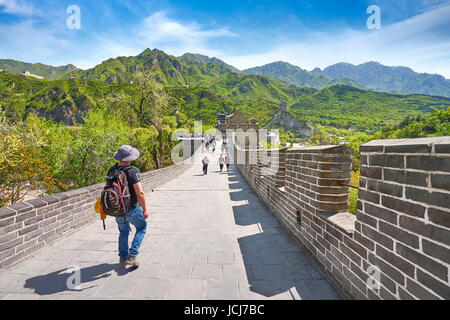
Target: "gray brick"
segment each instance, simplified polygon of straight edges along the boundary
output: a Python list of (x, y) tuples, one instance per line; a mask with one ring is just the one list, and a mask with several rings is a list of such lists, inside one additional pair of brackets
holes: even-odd
[(0, 220), (0, 230), (6, 226), (13, 224), (15, 219), (12, 215), (11, 217), (5, 218)]
[(379, 167), (361, 166), (360, 172), (361, 174), (361, 176), (366, 177), (373, 179), (381, 180), (382, 178), (382, 169), (383, 168)]
[[(10, 224), (4, 227), (0, 228), (0, 236), (16, 231), (22, 228), (23, 227), (23, 223), (21, 221), (20, 223), (12, 224)], [(14, 219), (13, 217), (12, 219)]]
[(10, 206), (9, 207), (9, 208), (14, 210), (17, 211), (18, 215), (19, 213), (23, 213), (34, 209), (35, 208), (31, 205), (25, 202), (18, 202), (20, 203), (16, 203)]
[(15, 247), (23, 243), (23, 237), (16, 237), (11, 240), (7, 242), (0, 242), (0, 252), (1, 252), (8, 249)]
[(367, 285), (365, 281), (363, 281), (352, 272), (346, 267), (344, 265), (343, 270), (344, 276), (350, 280), (352, 284), (358, 288), (361, 292), (366, 292), (367, 288)]
[(367, 214), (362, 211), (358, 210), (356, 215), (357, 219), (357, 221), (361, 222), (362, 224), (366, 224), (375, 228), (377, 228), (378, 223), (376, 219)]
[(361, 200), (363, 200), (371, 202), (375, 204), (379, 204), (380, 202), (380, 194), (375, 192), (367, 191), (369, 190), (360, 189), (358, 193), (360, 201)]
[(423, 144), (417, 143), (419, 144), (408, 144), (390, 145), (386, 145), (385, 148), (385, 152), (388, 153), (430, 153), (432, 148), (432, 144)]
[(402, 243), (404, 243), (414, 248), (419, 248), (419, 237), (387, 223), (380, 221), (379, 230), (383, 233), (397, 240)]
[(403, 186), (396, 184), (388, 183), (380, 181), (369, 179), (368, 178), (367, 189), (369, 190), (398, 197), (402, 197), (403, 193)]
[(384, 168), (384, 180), (391, 181), (403, 184), (414, 185), (426, 187), (427, 185), (427, 178), (428, 174), (419, 172), (399, 170)]
[(39, 225), (38, 224), (34, 224), (36, 225), (33, 225), (26, 227), (18, 231), (19, 236), (21, 236), (25, 234), (29, 233), (38, 229), (39, 229)]
[(27, 242), (24, 242), (24, 243), (16, 247), (16, 252), (20, 252), (30, 248), (36, 245), (37, 245), (38, 242), (37, 239), (33, 239)]
[(450, 228), (450, 212), (447, 212), (433, 208), (428, 208), (428, 219), (432, 222), (441, 226), (445, 227)]
[(407, 156), (406, 158), (407, 168), (409, 168), (427, 171), (437, 171), (450, 172), (450, 164), (449, 157), (439, 156)]
[(397, 286), (395, 282), (390, 279), (385, 274), (381, 273), (381, 275), (380, 280), (382, 285), (387, 289), (394, 295), (396, 294), (396, 290)]
[(381, 271), (382, 272), (386, 274), (386, 275), (397, 283), (404, 286), (405, 278), (404, 274), (395, 268), (389, 263), (388, 263), (371, 253), (369, 253), (369, 259), (370, 263), (379, 267)]
[(435, 294), (439, 295), (442, 299), (449, 300), (450, 300), (450, 288), (447, 284), (440, 281), (425, 273), (420, 270), (417, 270), (417, 278), (420, 283), (432, 290)]
[(411, 277), (414, 277), (415, 267), (413, 264), (404, 259), (390, 251), (378, 245), (376, 245), (376, 253), (377, 255), (388, 263), (392, 265), (405, 274)]
[(450, 152), (450, 144), (439, 144), (435, 145), (435, 152), (438, 153), (444, 153), (449, 154)]
[(394, 155), (369, 155), (369, 165), (372, 166), (390, 167), (397, 168), (404, 168), (404, 156)]
[(9, 233), (5, 235), (0, 236), (0, 244), (3, 243), (5, 243), (14, 239), (17, 237), (17, 232), (13, 232)]
[(450, 249), (447, 248), (434, 243), (429, 241), (426, 239), (422, 239), (422, 244), (423, 252), (428, 255), (432, 257), (436, 258), (448, 264), (450, 264)]
[(396, 225), (397, 223), (398, 214), (395, 211), (389, 210), (385, 208), (376, 206), (369, 203), (364, 203), (364, 210), (366, 214), (370, 215), (379, 219), (384, 220), (391, 223)]
[(16, 211), (8, 207), (1, 207), (0, 210), (0, 219), (5, 219), (12, 216), (16, 215)]
[(409, 202), (399, 199), (385, 195), (383, 195), (382, 198), (382, 205), (388, 208), (405, 214), (422, 218), (424, 217), (426, 208), (425, 207), (418, 204)]
[(448, 191), (450, 190), (450, 174), (431, 174), (431, 185), (433, 188), (442, 189)]
[(393, 241), (392, 239), (373, 229), (367, 226), (363, 225), (362, 228), (362, 234), (373, 241), (385, 247), (390, 250), (393, 250)]
[(417, 300), (417, 298), (416, 298), (407, 292), (407, 291), (400, 287), (398, 287), (398, 289), (400, 300)]
[(450, 209), (450, 197), (448, 193), (438, 192), (429, 192), (428, 190), (409, 187), (406, 187), (406, 198), (416, 201), (432, 205)]
[(439, 263), (416, 251), (407, 247), (400, 243), (397, 243), (396, 248), (396, 252), (400, 255), (414, 264), (419, 266), (431, 273), (435, 275), (445, 281), (449, 280), (448, 279), (448, 268), (442, 264)]
[(412, 280), (408, 279), (407, 280), (406, 290), (416, 297), (421, 300), (439, 300), (439, 297), (427, 290), (421, 285)]
[(36, 210), (31, 211), (27, 212), (17, 215), (15, 221), (16, 223), (32, 218), (36, 216)]
[(35, 231), (27, 234), (24, 237), (24, 241), (28, 241), (34, 238), (36, 238), (42, 235), (43, 233), (43, 229), (39, 229)]
[(366, 259), (367, 259), (367, 249), (362, 246), (355, 241), (355, 240), (348, 237), (344, 237), (344, 243), (351, 249), (363, 258)]
[(430, 224), (425, 224), (423, 221), (405, 216), (401, 216), (399, 219), (399, 225), (400, 227), (410, 231), (424, 236), (435, 241), (443, 243), (450, 246), (450, 231)]
[[(362, 245), (370, 251), (373, 251), (375, 248), (375, 243), (371, 240), (369, 238), (365, 237), (361, 234), (361, 230), (360, 232), (356, 232), (354, 233), (354, 237), (355, 241), (356, 241)], [(342, 249), (342, 246), (341, 247)]]
[(357, 254), (352, 250), (344, 244), (340, 244), (340, 249), (345, 256), (346, 256), (357, 265), (360, 265), (361, 263), (361, 256)]
[(396, 296), (394, 295), (383, 287), (381, 285), (380, 291), (380, 295), (383, 300), (397, 300)]
[(43, 199), (31, 199), (33, 200), (29, 200), (25, 202), (33, 206), (35, 209), (43, 207), (47, 205), (47, 202), (42, 200)]

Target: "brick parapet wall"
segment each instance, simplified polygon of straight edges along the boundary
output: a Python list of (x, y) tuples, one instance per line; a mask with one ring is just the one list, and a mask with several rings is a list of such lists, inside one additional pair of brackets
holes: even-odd
[(370, 245), (368, 252), (368, 261), (379, 266), (385, 277), (385, 288), (392, 297), (403, 299), (414, 297), (421, 299), (450, 299), (449, 265), (450, 261), (450, 137), (439, 137), (437, 138), (387, 140), (373, 141), (361, 147), (361, 176), (357, 220), (358, 232)]
[[(307, 247), (310, 252), (318, 260), (329, 277), (346, 297), (358, 299), (450, 299), (449, 271), (450, 253), (449, 247), (450, 231), (450, 168), (450, 138), (445, 138), (373, 141), (361, 147), (361, 185), (356, 216), (347, 213), (348, 188), (340, 184), (349, 183), (350, 177), (351, 150), (341, 146), (326, 146), (287, 150), (285, 158), (285, 179), (283, 188), (273, 184), (276, 175), (261, 176), (253, 173), (247, 164), (237, 164), (239, 169), (252, 187), (284, 226)], [(380, 270), (380, 286), (370, 289), (367, 284), (376, 269)], [(236, 148), (238, 152), (250, 152)]]
[[(18, 262), (63, 236), (99, 219), (99, 215), (95, 213), (93, 207), (100, 195), (105, 183), (98, 184), (19, 203), (9, 206), (0, 208), (0, 268), (6, 267)], [(144, 191), (148, 194), (154, 188), (180, 175), (190, 166), (191, 158), (179, 164), (143, 173), (140, 175)]]

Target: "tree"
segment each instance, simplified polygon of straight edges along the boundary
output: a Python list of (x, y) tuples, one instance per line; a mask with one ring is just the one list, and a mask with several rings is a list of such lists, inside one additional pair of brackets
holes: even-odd
[(169, 98), (163, 86), (157, 82), (152, 74), (148, 73), (138, 73), (137, 76), (138, 80), (131, 90), (133, 91), (128, 94), (121, 94), (114, 96), (119, 105), (125, 106), (129, 110), (130, 110), (137, 116), (140, 126), (141, 127), (150, 126), (157, 130), (157, 136), (156, 138), (158, 142), (153, 150), (152, 154), (157, 168), (161, 168), (162, 166), (161, 160), (163, 149), (165, 149), (163, 138), (164, 133), (162, 119), (164, 114), (164, 110), (168, 107), (169, 102)]
[(85, 123), (80, 130), (75, 133), (72, 144), (66, 151), (67, 155), (63, 164), (64, 170), (61, 180), (71, 187), (79, 187), (99, 183), (104, 181), (106, 173), (113, 163), (113, 155), (120, 145), (127, 144), (129, 140), (128, 138), (131, 134), (130, 129), (125, 123), (124, 118), (119, 118), (104, 111), (98, 110), (96, 111), (90, 111), (85, 119)]
[(0, 145), (0, 206), (11, 204), (21, 201), (30, 193), (45, 192), (46, 189), (55, 185), (55, 181), (51, 173), (51, 166), (44, 160), (41, 147), (42, 141), (36, 136), (21, 122), (13, 124), (8, 121), (2, 112), (0, 114)]

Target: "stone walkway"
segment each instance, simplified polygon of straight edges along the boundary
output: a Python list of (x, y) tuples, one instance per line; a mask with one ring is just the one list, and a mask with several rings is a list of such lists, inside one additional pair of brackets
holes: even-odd
[[(210, 158), (210, 168), (207, 176), (203, 176), (200, 163), (189, 169), (184, 174), (160, 187), (148, 196), (150, 204), (150, 214), (148, 231), (139, 256), (142, 266), (133, 271), (123, 269), (118, 266), (117, 245), (118, 230), (114, 220), (108, 217), (106, 232), (102, 227), (100, 220), (60, 240), (50, 247), (44, 248), (33, 257), (11, 268), (0, 270), (0, 298), (5, 299), (341, 299), (303, 248), (288, 235), (245, 182), (243, 177), (232, 166), (230, 172), (218, 172), (217, 160), (220, 145), (216, 150), (216, 154), (206, 153)], [(67, 280), (72, 274), (69, 268), (74, 265), (80, 268), (81, 283), (79, 288), (71, 290), (67, 288)]]

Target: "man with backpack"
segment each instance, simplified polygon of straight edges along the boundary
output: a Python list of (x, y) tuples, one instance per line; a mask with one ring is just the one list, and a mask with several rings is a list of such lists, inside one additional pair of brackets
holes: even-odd
[[(115, 216), (118, 227), (120, 233), (118, 242), (120, 262), (123, 265), (130, 265), (136, 268), (140, 265), (136, 258), (145, 235), (147, 226), (147, 220), (149, 215), (146, 197), (140, 182), (140, 172), (138, 168), (130, 166), (130, 162), (139, 158), (140, 154), (138, 150), (128, 145), (122, 145), (113, 156), (115, 160), (120, 161), (108, 171), (107, 183), (102, 193), (101, 203), (104, 211), (108, 215)], [(135, 225), (136, 231), (130, 248), (128, 247), (128, 240), (130, 229), (130, 224)]]

